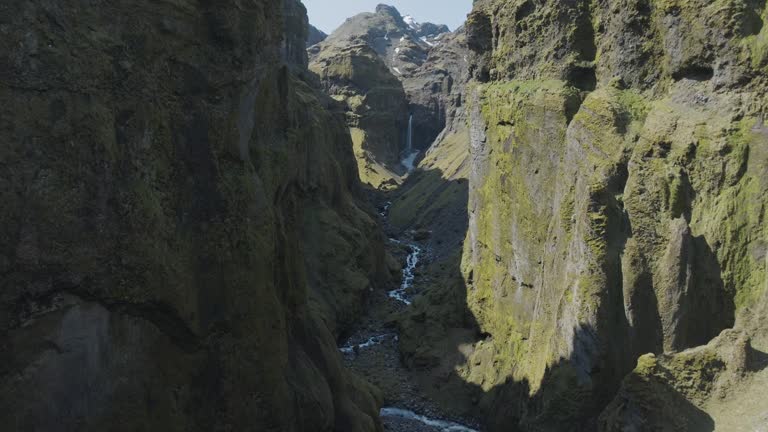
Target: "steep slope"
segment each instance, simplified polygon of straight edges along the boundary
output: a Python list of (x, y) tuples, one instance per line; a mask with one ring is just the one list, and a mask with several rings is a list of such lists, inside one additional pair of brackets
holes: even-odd
[(328, 36), (327, 34), (313, 26), (309, 24), (308, 30), (307, 43), (307, 47), (310, 47), (319, 43), (325, 40)]
[(344, 104), (347, 115), (347, 123), (352, 135), (355, 153), (362, 181), (378, 187), (397, 177), (397, 173), (402, 171), (400, 164), (401, 152), (405, 147), (408, 118), (406, 97), (402, 85), (370, 46), (364, 43), (339, 47), (322, 42), (312, 50), (322, 49), (313, 57), (310, 69), (319, 75), (324, 90)]
[[(766, 296), (766, 240), (765, 221), (768, 161), (767, 92), (768, 53), (765, 3), (747, 0), (689, 1), (645, 0), (608, 1), (478, 0), (467, 22), (467, 43), (475, 53), (471, 72), (475, 80), (470, 91), (471, 159), (468, 232), (462, 263), (468, 306), (485, 336), (468, 354), (459, 374), (483, 391), (479, 406), (488, 416), (492, 430), (595, 430), (599, 413), (613, 400), (624, 376), (639, 364), (601, 418), (601, 430), (712, 430), (718, 406), (737, 396), (739, 383), (765, 367), (730, 366), (731, 357), (761, 356), (762, 345), (747, 343), (765, 330), (747, 325), (752, 312)], [(669, 390), (690, 415), (674, 410), (675, 422), (652, 420), (653, 407), (665, 406), (663, 393), (648, 387), (649, 377)], [(709, 347), (676, 353), (705, 344), (735, 324)], [(728, 370), (716, 392), (710, 382)], [(742, 419), (746, 423), (765, 413), (750, 412)], [(698, 386), (694, 374), (707, 384)]]
[(408, 75), (413, 72), (426, 61), (430, 49), (435, 46), (442, 36), (450, 30), (446, 26), (427, 23), (421, 24), (416, 22), (412, 17), (408, 17), (408, 23), (395, 7), (386, 5), (380, 4), (373, 13), (362, 13), (350, 18), (330, 35), (324, 48), (328, 45), (342, 46), (357, 42), (364, 42), (373, 48), (396, 75)]
[(88, 1), (0, 4), (0, 194), (4, 203), (0, 212), (0, 420), (7, 430), (112, 431), (160, 430), (379, 431), (377, 392), (342, 368), (333, 333), (351, 321), (370, 289), (387, 280), (381, 234), (361, 202), (355, 162), (341, 107), (306, 84), (306, 12), (299, 2), (116, 2), (95, 7)]
[[(436, 191), (444, 181), (468, 179), (469, 134), (464, 101), (464, 93), (469, 77), (468, 51), (464, 30), (460, 29), (453, 33), (443, 35), (443, 43), (432, 49), (426, 62), (404, 84), (412, 98), (411, 103), (417, 113), (423, 108), (435, 113), (442, 120), (434, 121), (431, 127), (437, 130), (436, 138), (427, 149), (416, 170), (398, 191), (390, 211), (392, 224), (400, 229), (431, 227), (439, 218), (429, 207), (441, 207), (446, 204), (439, 199), (440, 193)], [(456, 204), (459, 210), (466, 215), (466, 202)], [(429, 118), (431, 114), (414, 114), (421, 119)], [(463, 238), (463, 232), (458, 235)]]
[(325, 90), (336, 99), (345, 102), (349, 113), (348, 123), (352, 131), (362, 180), (377, 188), (390, 187), (399, 182), (404, 169), (400, 162), (407, 154), (409, 124), (412, 129), (412, 150), (425, 150), (446, 125), (445, 109), (447, 104), (438, 95), (452, 93), (453, 79), (445, 69), (425, 67), (430, 55), (448, 39), (447, 27), (428, 23), (420, 24), (408, 16), (408, 23), (393, 6), (379, 5), (374, 13), (364, 13), (350, 18), (323, 42), (310, 49), (311, 69), (320, 76)]
[[(439, 39), (429, 51), (426, 61), (411, 74), (402, 78), (404, 88), (408, 97), (410, 109), (414, 120), (413, 134), (414, 148), (426, 151), (434, 147), (436, 142), (442, 141), (449, 134), (459, 133), (466, 130), (466, 119), (463, 115), (465, 87), (469, 76), (469, 51), (466, 44), (466, 37), (463, 27), (452, 33), (441, 33)], [(468, 150), (468, 140), (464, 146)]]

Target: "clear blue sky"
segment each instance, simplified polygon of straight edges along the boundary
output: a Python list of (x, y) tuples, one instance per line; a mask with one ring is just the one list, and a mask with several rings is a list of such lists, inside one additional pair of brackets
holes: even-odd
[(472, 0), (342, 0), (302, 0), (308, 11), (310, 23), (325, 32), (330, 34), (333, 30), (343, 23), (345, 19), (362, 12), (373, 12), (378, 4), (382, 3), (394, 6), (404, 15), (411, 15), (419, 22), (432, 22), (438, 24), (447, 24), (453, 31), (464, 22), (467, 14), (472, 10)]

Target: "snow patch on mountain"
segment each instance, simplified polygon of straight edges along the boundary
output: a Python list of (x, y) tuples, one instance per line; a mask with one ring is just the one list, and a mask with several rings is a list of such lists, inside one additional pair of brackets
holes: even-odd
[(419, 31), (420, 27), (421, 27), (419, 23), (410, 15), (406, 15), (402, 17), (404, 22), (412, 29), (416, 31)]

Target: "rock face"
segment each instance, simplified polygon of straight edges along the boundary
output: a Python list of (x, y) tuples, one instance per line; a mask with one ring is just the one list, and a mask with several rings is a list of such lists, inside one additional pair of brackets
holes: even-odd
[(0, 5), (0, 420), (11, 431), (179, 431), (380, 432), (381, 392), (343, 368), (335, 341), (360, 314), (369, 292), (388, 283), (394, 266), (357, 177), (377, 186), (399, 177), (409, 118), (414, 117), (414, 148), (428, 151), (388, 205), (390, 224), (425, 246), (417, 277), (423, 291), (397, 319), (401, 357), (433, 400), (457, 415), (480, 414), (490, 431), (756, 431), (768, 424), (765, 390), (768, 385), (768, 64), (768, 7), (759, 0), (477, 0), (464, 28), (450, 34), (444, 26), (418, 23), (388, 5), (352, 18), (325, 40), (313, 32), (298, 0), (229, 2), (112, 2), (27, 0)]
[(307, 47), (310, 47), (319, 43), (325, 40), (329, 36), (323, 32), (315, 27), (309, 24), (308, 30)]
[(441, 44), (431, 50), (427, 60), (413, 76), (405, 81), (406, 87), (412, 87), (412, 106), (432, 107), (418, 118), (423, 119), (435, 113), (445, 127), (424, 154), (417, 167), (390, 198), (392, 204), (389, 210), (391, 227), (411, 234), (414, 239), (422, 238), (425, 231), (429, 234), (423, 241), (425, 251), (424, 264), (420, 272), (417, 285), (421, 294), (399, 321), (401, 358), (419, 378), (420, 384), (430, 400), (437, 402), (445, 411), (458, 415), (472, 415), (472, 399), (478, 397), (477, 389), (468, 389), (464, 380), (455, 373), (455, 367), (466, 360), (458, 347), (474, 342), (479, 332), (473, 316), (466, 306), (466, 285), (460, 270), (462, 251), (468, 224), (468, 184), (470, 172), (469, 150), (470, 138), (464, 94), (469, 76), (468, 51), (464, 29), (459, 29), (455, 33), (443, 35)]
[[(483, 334), (483, 341), (466, 350), (466, 364), (459, 369), (464, 381), (482, 390), (478, 408), (488, 415), (491, 430), (596, 430), (600, 414), (602, 430), (710, 430), (720, 406), (737, 395), (739, 382), (748, 382), (754, 370), (739, 365), (720, 388), (700, 384), (731, 370), (731, 358), (768, 350), (760, 329), (745, 325), (766, 296), (766, 193), (768, 189), (768, 87), (768, 37), (766, 4), (747, 0), (709, 1), (626, 0), (618, 1), (477, 0), (466, 25), (468, 46), (474, 51), (470, 72), (475, 80), (468, 92), (471, 150), (468, 230), (462, 265), (469, 307)], [(648, 415), (674, 398), (675, 404), (657, 414), (668, 419), (683, 404), (693, 419), (661, 424)], [(735, 325), (710, 346), (689, 352), (684, 350), (703, 345)], [(745, 412), (744, 425), (766, 412)], [(638, 369), (622, 383), (622, 378), (638, 364)]]
[[(466, 34), (463, 27), (452, 33), (440, 33), (439, 38), (430, 49), (426, 61), (411, 74), (402, 79), (414, 118), (414, 147), (425, 150), (437, 147), (436, 143), (442, 141), (447, 135), (466, 130), (466, 119), (464, 115), (464, 94), (469, 75), (469, 50), (466, 43)], [(438, 159), (443, 158), (436, 155)]]
[(160, 430), (379, 431), (377, 392), (342, 368), (333, 335), (352, 319), (375, 281), (386, 282), (381, 234), (361, 203), (356, 168), (342, 108), (306, 83), (306, 13), (299, 2), (116, 2), (94, 8), (90, 1), (70, 0), (63, 2), (33, 1), (0, 5), (0, 190), (3, 202), (0, 217), (0, 420), (8, 430), (113, 431)]
[(323, 42), (310, 49), (311, 69), (320, 76), (325, 90), (334, 97), (347, 105), (349, 125), (351, 129), (363, 181), (377, 187), (400, 176), (403, 168), (400, 164), (406, 146), (408, 125), (412, 115), (413, 149), (425, 150), (446, 125), (446, 109), (459, 91), (453, 88), (453, 81), (459, 78), (450, 74), (461, 66), (456, 57), (451, 57), (442, 47), (453, 45), (446, 42), (454, 37), (446, 27), (429, 23), (419, 24), (410, 17), (403, 18), (398, 10), (391, 6), (379, 5), (374, 13), (364, 13), (350, 18)]
[(313, 55), (310, 68), (319, 75), (325, 91), (344, 104), (347, 115), (347, 122), (353, 138), (354, 149), (359, 165), (362, 180), (378, 187), (385, 179), (393, 177), (392, 173), (400, 169), (401, 153), (405, 147), (408, 124), (408, 114), (406, 98), (402, 85), (370, 46), (364, 43), (339, 47), (326, 40), (312, 49), (322, 49), (317, 55)]

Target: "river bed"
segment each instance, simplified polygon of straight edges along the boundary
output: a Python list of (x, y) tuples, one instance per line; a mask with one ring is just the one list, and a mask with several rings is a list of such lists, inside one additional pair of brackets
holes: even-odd
[[(348, 367), (381, 389), (385, 397), (385, 406), (381, 411), (381, 418), (387, 432), (480, 432), (479, 427), (466, 420), (451, 418), (423, 394), (411, 373), (402, 363), (398, 346), (399, 338), (393, 317), (411, 306), (418, 291), (419, 275), (418, 269), (423, 263), (423, 257), (428, 252), (423, 245), (406, 234), (397, 238), (390, 238), (390, 245), (404, 261), (401, 284), (393, 290), (375, 292), (365, 314), (360, 321), (356, 330), (339, 348)], [(386, 220), (389, 204), (382, 207), (381, 216)]]

